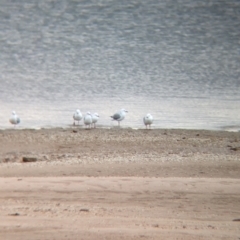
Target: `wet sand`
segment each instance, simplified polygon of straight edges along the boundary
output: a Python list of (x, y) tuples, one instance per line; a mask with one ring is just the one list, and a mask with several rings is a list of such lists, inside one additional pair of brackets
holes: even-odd
[[(96, 129), (86, 130), (80, 127), (66, 129), (16, 130), (0, 130), (0, 239), (145, 239), (240, 239), (240, 222), (235, 220), (240, 219), (240, 157), (240, 134), (231, 132), (183, 130), (167, 130), (163, 129), (145, 130), (121, 129), (117, 128), (107, 129)], [(37, 162), (22, 162), (23, 157), (34, 157)]]

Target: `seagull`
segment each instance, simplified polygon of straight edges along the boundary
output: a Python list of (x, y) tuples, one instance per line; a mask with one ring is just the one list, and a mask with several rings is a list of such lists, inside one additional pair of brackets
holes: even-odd
[(144, 115), (143, 121), (146, 127), (147, 130), (148, 126), (148, 124), (150, 129), (151, 127), (152, 122), (153, 124), (153, 117), (149, 112), (145, 117)]
[(126, 112), (129, 112), (127, 110), (123, 109), (120, 110), (110, 117), (113, 118), (111, 119), (118, 121), (118, 126), (120, 126), (120, 121), (121, 121), (125, 118)]
[(80, 110), (78, 108), (73, 115), (73, 119), (74, 119), (73, 125), (75, 125), (75, 121), (77, 121), (79, 126), (79, 121), (81, 121), (82, 117), (82, 114)]
[(15, 111), (12, 111), (12, 115), (10, 119), (9, 120), (11, 124), (14, 124), (14, 127), (18, 124), (20, 123), (20, 119), (17, 115)]
[(88, 125), (90, 129), (91, 128), (92, 120), (92, 116), (90, 112), (86, 112), (88, 113), (84, 116), (84, 123), (87, 127)]
[(94, 126), (94, 128), (96, 128), (96, 124), (99, 118), (99, 117), (98, 113), (95, 113), (91, 115), (92, 117), (92, 123)]

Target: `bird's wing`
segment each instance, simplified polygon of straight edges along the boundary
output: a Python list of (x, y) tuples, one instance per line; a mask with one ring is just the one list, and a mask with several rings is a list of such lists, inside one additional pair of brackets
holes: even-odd
[(117, 120), (121, 118), (121, 115), (118, 113), (116, 113), (112, 116), (110, 117), (113, 118), (115, 120)]

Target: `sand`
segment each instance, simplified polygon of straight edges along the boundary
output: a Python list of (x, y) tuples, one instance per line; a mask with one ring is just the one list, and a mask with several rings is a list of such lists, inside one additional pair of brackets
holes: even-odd
[[(240, 134), (232, 132), (193, 130), (167, 130), (163, 129), (143, 130), (134, 130), (129, 128), (96, 129), (86, 130), (80, 126), (66, 129), (61, 128), (36, 130), (26, 129), (9, 129), (0, 131), (0, 239), (115, 239), (240, 239)], [(23, 157), (30, 157), (35, 158), (36, 162), (23, 162)]]

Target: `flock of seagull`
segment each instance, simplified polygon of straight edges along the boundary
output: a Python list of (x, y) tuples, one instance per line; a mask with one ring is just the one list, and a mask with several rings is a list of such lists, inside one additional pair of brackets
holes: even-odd
[[(73, 121), (74, 119), (73, 125), (76, 125), (76, 121), (77, 122), (79, 126), (81, 120), (83, 119), (83, 121), (87, 128), (96, 128), (96, 124), (99, 118), (99, 117), (98, 113), (93, 113), (87, 112), (83, 117), (83, 115), (79, 109), (77, 109), (73, 115)], [(124, 109), (122, 109), (118, 111), (111, 116), (112, 120), (114, 120), (118, 122), (118, 126), (120, 127), (120, 123), (123, 119), (124, 121), (125, 116), (128, 111)], [(147, 130), (148, 127), (150, 129), (153, 122), (153, 116), (149, 113), (143, 117), (143, 122), (145, 125)], [(12, 115), (10, 119), (9, 118), (10, 123), (14, 125), (15, 126), (20, 123), (20, 119), (14, 110), (13, 112), (12, 110)]]

